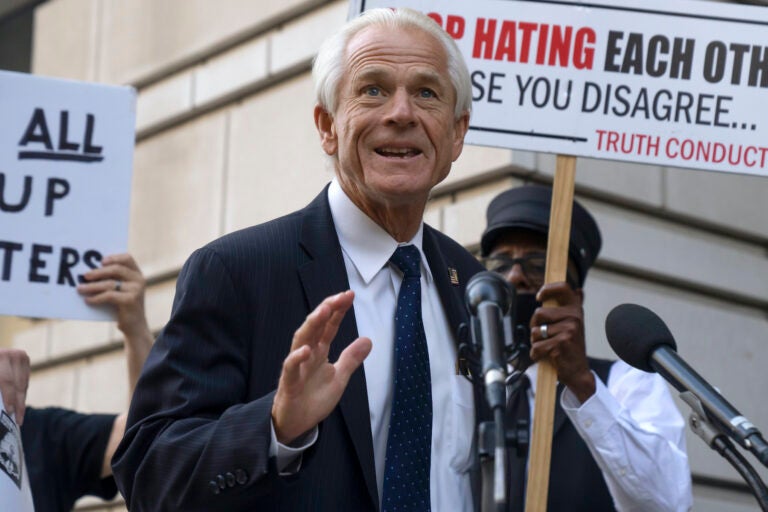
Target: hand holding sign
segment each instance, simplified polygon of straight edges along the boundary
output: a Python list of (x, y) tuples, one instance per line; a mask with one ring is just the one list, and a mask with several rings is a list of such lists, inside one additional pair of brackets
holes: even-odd
[(134, 258), (129, 254), (107, 255), (102, 261), (103, 267), (84, 273), (84, 283), (78, 286), (78, 290), (88, 305), (110, 305), (115, 307), (118, 327), (125, 337), (125, 353), (128, 365), (129, 381), (129, 395), (131, 395), (154, 339), (145, 314), (144, 300), (146, 281)]
[(111, 320), (114, 314), (109, 308), (95, 307), (79, 299), (74, 289), (89, 271), (99, 268), (103, 254), (125, 251), (127, 244), (132, 158), (134, 140), (135, 92), (132, 88), (100, 85), (53, 79), (0, 71), (0, 109), (4, 114), (0, 124), (0, 313), (36, 317)]
[(85, 282), (77, 287), (78, 292), (83, 295), (86, 303), (93, 305), (110, 304), (116, 307), (118, 327), (128, 338), (150, 332), (145, 315), (144, 300), (146, 282), (136, 262), (130, 254), (107, 255), (102, 261), (102, 267), (86, 272), (83, 276)]

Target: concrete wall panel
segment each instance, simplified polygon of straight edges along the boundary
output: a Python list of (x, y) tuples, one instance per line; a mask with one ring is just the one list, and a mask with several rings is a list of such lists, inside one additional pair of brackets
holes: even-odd
[(768, 198), (768, 181), (765, 176), (730, 175), (722, 173), (673, 169), (669, 169), (666, 174), (667, 207), (672, 211), (679, 212), (698, 217), (722, 226), (750, 233), (768, 240), (768, 212), (766, 212), (766, 198)]
[(129, 244), (130, 250), (147, 276), (178, 269), (192, 251), (220, 235), (222, 172), (224, 161), (224, 148), (226, 116), (222, 111), (202, 117), (145, 141), (137, 146), (135, 156)]
[(35, 74), (80, 80), (95, 80), (97, 76), (97, 62), (98, 46), (96, 42), (99, 29), (101, 3), (97, 0), (57, 0), (43, 3), (35, 11), (35, 20), (34, 20), (32, 69)]
[(305, 206), (332, 178), (322, 151), (313, 119), (314, 102), (310, 77), (306, 74), (254, 96), (232, 112), (231, 137), (227, 186), (226, 231), (233, 230), (266, 221)]
[(177, 62), (191, 59), (215, 46), (232, 39), (243, 32), (269, 26), (275, 18), (322, 3), (322, 0), (227, 0), (213, 2), (206, 0), (168, 0), (160, 2), (153, 0), (135, 0), (128, 2), (117, 0), (105, 1), (104, 37), (101, 58), (101, 79), (115, 83), (129, 83)]

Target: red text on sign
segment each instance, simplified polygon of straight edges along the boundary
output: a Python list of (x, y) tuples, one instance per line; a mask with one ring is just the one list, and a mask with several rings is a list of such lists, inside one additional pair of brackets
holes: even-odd
[(476, 24), (472, 57), (479, 59), (526, 63), (533, 63), (540, 65), (566, 67), (572, 66), (577, 69), (593, 69), (596, 36), (595, 31), (588, 27), (578, 28), (567, 26), (478, 18)]
[(671, 160), (678, 160), (689, 162), (721, 164), (729, 168), (736, 167), (756, 168), (765, 169), (768, 162), (768, 147), (746, 144), (726, 143), (689, 138), (670, 137), (666, 138), (656, 135), (641, 134), (597, 129), (597, 151), (610, 154), (650, 157), (657, 157), (661, 155)]

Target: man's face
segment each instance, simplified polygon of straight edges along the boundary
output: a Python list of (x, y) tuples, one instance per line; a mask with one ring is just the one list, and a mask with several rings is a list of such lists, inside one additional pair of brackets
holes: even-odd
[[(544, 274), (546, 258), (546, 240), (543, 235), (523, 230), (516, 230), (502, 234), (496, 242), (491, 252), (489, 260), (493, 262), (493, 269), (501, 274), (508, 282), (514, 286), (518, 294), (530, 293), (535, 294), (544, 283)], [(510, 260), (525, 258), (525, 264), (519, 262), (512, 265)]]
[(346, 53), (346, 69), (338, 89), (337, 110), (331, 115), (317, 106), (315, 116), (325, 153), (337, 157), (336, 173), (342, 187), (356, 204), (374, 208), (379, 205), (394, 206), (415, 201), (426, 201), (430, 190), (447, 176), (452, 163), (461, 153), (468, 124), (468, 113), (457, 120), (453, 116), (456, 96), (448, 75), (446, 54), (440, 43), (427, 33), (413, 29), (403, 30), (369, 27), (356, 34), (349, 42)]

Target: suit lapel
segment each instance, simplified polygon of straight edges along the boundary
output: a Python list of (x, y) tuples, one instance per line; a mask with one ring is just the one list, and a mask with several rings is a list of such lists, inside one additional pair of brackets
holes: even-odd
[[(310, 311), (314, 310), (327, 296), (349, 289), (349, 285), (341, 250), (328, 203), (327, 188), (306, 208), (302, 212), (303, 218), (300, 244), (308, 257), (298, 270)], [(378, 498), (366, 382), (362, 365), (351, 377), (346, 389), (339, 403), (339, 407), (346, 424), (361, 466), (366, 484), (373, 503), (378, 507)], [(336, 337), (330, 346), (329, 359), (336, 362), (342, 350), (358, 337), (354, 309), (350, 308), (342, 321)]]
[(431, 228), (425, 225), (422, 245), (440, 298), (450, 324), (453, 339), (458, 342), (459, 325), (467, 322), (467, 314), (462, 295), (464, 287), (459, 285), (462, 280), (466, 280), (470, 276), (462, 276), (452, 262), (448, 261), (440, 249)]

